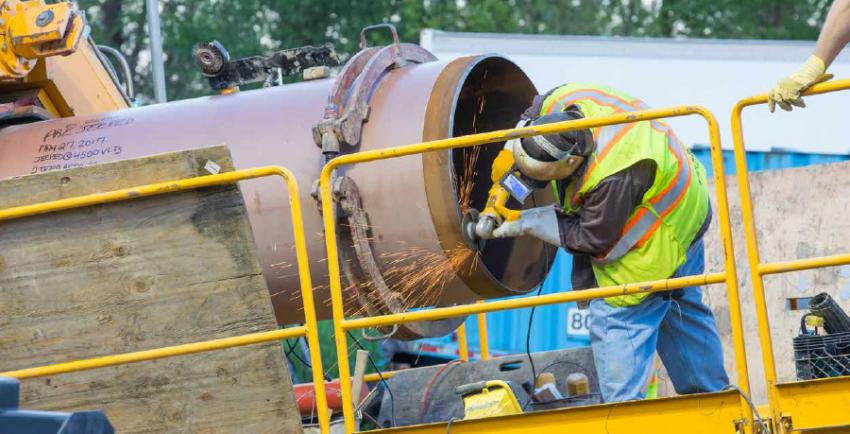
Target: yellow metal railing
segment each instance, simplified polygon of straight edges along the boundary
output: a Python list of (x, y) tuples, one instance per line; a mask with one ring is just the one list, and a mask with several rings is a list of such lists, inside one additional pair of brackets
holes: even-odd
[[(477, 314), (477, 323), (479, 335), (479, 356), (481, 360), (489, 360), (489, 347), (487, 329), (486, 313), (481, 313)], [(479, 303), (483, 303), (483, 301), (479, 301)]]
[(469, 355), (468, 344), (467, 339), (466, 326), (465, 322), (459, 326), (457, 330), (458, 340), (458, 351), (459, 359), (463, 361), (469, 361)]
[[(743, 222), (750, 270), (752, 275), (754, 300), (756, 309), (759, 335), (769, 402), (774, 421), (785, 429), (785, 423), (781, 422), (782, 414), (782, 400), (778, 393), (776, 368), (764, 288), (763, 276), (818, 268), (850, 264), (850, 254), (844, 254), (770, 263), (761, 262), (756, 231), (754, 213), (749, 185), (745, 146), (743, 137), (742, 112), (745, 107), (767, 103), (768, 94), (760, 94), (740, 100), (732, 109), (731, 122), (738, 183), (740, 188)], [(850, 89), (850, 79), (816, 84), (803, 94), (814, 95)], [(833, 414), (846, 414), (846, 407)], [(850, 396), (850, 384), (847, 388), (847, 396)], [(845, 423), (850, 423), (850, 417), (845, 417)], [(814, 393), (815, 388), (810, 388), (809, 392)], [(810, 400), (816, 399), (811, 395)]]
[[(479, 342), (479, 357), (481, 360), (485, 360), (489, 359), (489, 353), (487, 329), (486, 314), (484, 312), (476, 314), (476, 318), (478, 330)], [(457, 328), (459, 359), (465, 361), (469, 361), (470, 358), (469, 353), (468, 336), (466, 328), (466, 323), (464, 322)], [(484, 303), (484, 300), (479, 300), (478, 303)]]
[(315, 310), (303, 224), (299, 190), (294, 175), (287, 169), (277, 165), (177, 180), (58, 200), (0, 210), (0, 222), (31, 216), (84, 207), (207, 187), (226, 185), (249, 179), (273, 176), (281, 177), (287, 184), (293, 229), (296, 254), (305, 319), (305, 325), (301, 326), (160, 348), (61, 363), (0, 373), (1, 376), (23, 379), (74, 372), (222, 349), (305, 336), (309, 347), (318, 418), (322, 433), (329, 433), (329, 421)]
[[(344, 155), (331, 160), (322, 170), (320, 183), (333, 316), (346, 433), (354, 433), (355, 425), (353, 414), (350, 370), (347, 355), (346, 331), (360, 328), (389, 326), (395, 324), (426, 320), (436, 320), (488, 312), (587, 300), (618, 295), (666, 291), (690, 286), (726, 283), (729, 299), (730, 317), (739, 390), (749, 395), (749, 384), (738, 294), (738, 289), (726, 191), (723, 175), (723, 163), (719, 129), (714, 115), (705, 108), (697, 106), (680, 106), (667, 108), (646, 110), (537, 126), (484, 133)], [(717, 195), (717, 204), (724, 258), (724, 268), (722, 272), (587, 290), (430, 309), (373, 317), (346, 319), (344, 315), (338, 256), (338, 248), (335, 232), (336, 222), (331, 183), (334, 170), (341, 166), (464, 147), (477, 146), (517, 138), (679, 116), (697, 115), (704, 118), (708, 126)], [(741, 415), (752, 420), (752, 414), (743, 397), (739, 401)]]

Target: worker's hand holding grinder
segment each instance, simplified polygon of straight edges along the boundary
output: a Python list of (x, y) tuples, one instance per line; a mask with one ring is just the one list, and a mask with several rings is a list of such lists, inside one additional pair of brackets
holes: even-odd
[(774, 112), (776, 104), (786, 111), (791, 111), (793, 106), (806, 107), (800, 95), (813, 85), (831, 79), (833, 74), (826, 74), (826, 70), (840, 52), (850, 41), (850, 0), (836, 0), (830, 10), (820, 34), (815, 51), (798, 71), (779, 81), (768, 94), (768, 101), (770, 112)]
[[(549, 185), (550, 181), (567, 179), (579, 169), (593, 148), (593, 139), (590, 129), (565, 133), (537, 136), (509, 141), (494, 161), (492, 175), (494, 185), (491, 190), (487, 208), (481, 214), (481, 223), (487, 215), (488, 206), (502, 196), (506, 201), (511, 181), (505, 181), (506, 177), (516, 173), (526, 181), (536, 187)], [(487, 238), (503, 238), (530, 235), (556, 246), (561, 246), (558, 218), (559, 209), (550, 205), (521, 211), (509, 210), (490, 233), (479, 232), (479, 236)], [(573, 120), (582, 117), (579, 111), (575, 109), (541, 118), (534, 124)], [(519, 126), (526, 126), (532, 122), (525, 120)], [(517, 196), (513, 189), (510, 194)], [(559, 119), (548, 119), (556, 116)]]
[(519, 218), (513, 221), (506, 221), (494, 230), (492, 234), (494, 238), (506, 238), (527, 235), (535, 237), (552, 245), (560, 247), (561, 244), (557, 214), (557, 209), (551, 205), (521, 211)]

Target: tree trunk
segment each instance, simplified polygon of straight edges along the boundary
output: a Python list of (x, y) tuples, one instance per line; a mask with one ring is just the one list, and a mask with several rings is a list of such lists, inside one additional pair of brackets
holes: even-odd
[(109, 29), (108, 44), (114, 48), (120, 50), (123, 43), (124, 43), (123, 26), (121, 22), (123, 0), (104, 0), (102, 7), (102, 24), (104, 29)]
[(674, 7), (674, 0), (662, 0), (658, 16), (659, 23), (658, 26), (660, 36), (673, 37), (673, 26), (675, 14)]

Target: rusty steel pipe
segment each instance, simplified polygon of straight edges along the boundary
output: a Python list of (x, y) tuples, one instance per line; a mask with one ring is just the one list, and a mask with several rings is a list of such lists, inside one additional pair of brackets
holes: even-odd
[[(322, 167), (322, 151), (314, 144), (311, 127), (322, 120), (323, 110), (334, 82), (332, 78), (263, 89), (148, 106), (98, 115), (53, 120), (4, 128), (0, 133), (0, 178), (221, 144), (229, 146), (236, 169), (276, 164), (292, 170), (301, 188), (312, 277), (317, 287), (318, 318), (330, 318), (330, 312), (321, 217), (315, 200), (308, 194)], [(367, 150), (513, 126), (537, 91), (519, 67), (502, 57), (489, 55), (460, 58), (449, 63), (435, 62), (405, 66), (385, 74), (374, 88), (359, 150)], [(401, 158), (348, 168), (345, 173), (356, 183), (369, 220), (372, 250), (383, 274), (390, 277), (394, 267), (413, 258), (432, 258), (441, 265), (461, 244), (459, 190), (455, 177), (460, 176), (471, 149)], [(528, 292), (545, 278), (546, 260), (552, 260), (555, 252), (544, 250), (543, 243), (530, 239), (492, 241), (471, 263), (445, 270), (436, 296), (421, 303), (443, 305)], [(240, 183), (254, 233), (255, 243), (279, 324), (302, 322), (302, 313), (291, 307), (300, 304), (286, 195), (273, 180), (253, 180)], [(481, 208), (489, 185), (489, 164), (500, 146), (496, 144), (482, 149), (474, 173), (470, 204)], [(540, 192), (535, 199), (537, 206), (552, 199), (549, 192)], [(387, 279), (390, 290), (398, 286), (398, 279)], [(448, 332), (442, 328), (425, 333)], [(345, 260), (357, 260), (350, 254)]]

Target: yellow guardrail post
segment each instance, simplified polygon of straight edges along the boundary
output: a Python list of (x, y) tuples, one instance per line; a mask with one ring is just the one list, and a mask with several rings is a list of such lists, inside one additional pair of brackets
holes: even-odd
[[(726, 283), (729, 298), (730, 316), (739, 387), (743, 393), (749, 394), (749, 380), (747, 370), (737, 281), (726, 190), (723, 175), (723, 163), (719, 131), (716, 119), (710, 111), (700, 106), (679, 106), (667, 108), (652, 109), (522, 128), (494, 131), (403, 146), (361, 152), (339, 156), (323, 166), (320, 178), (321, 199), (336, 341), (343, 412), (346, 432), (353, 433), (355, 426), (353, 414), (349, 364), (347, 357), (346, 331), (359, 328), (376, 327), (422, 320), (433, 320), (481, 313), (638, 293), (666, 291), (689, 286)], [(335, 218), (331, 184), (333, 171), (340, 166), (406, 156), (426, 152), (473, 146), (538, 135), (558, 133), (589, 128), (688, 115), (702, 116), (708, 125), (717, 194), (718, 212), (724, 256), (724, 272), (586, 290), (447, 307), (347, 320), (344, 315), (337, 242), (335, 234)], [(743, 397), (740, 401), (741, 414), (752, 418), (752, 414)]]
[(22, 379), (73, 372), (144, 361), (285, 339), (295, 337), (306, 336), (308, 342), (313, 374), (317, 411), (322, 434), (330, 432), (328, 411), (321, 360), (317, 323), (303, 224), (299, 190), (294, 176), (288, 169), (278, 166), (262, 167), (158, 183), (16, 207), (0, 210), (0, 221), (5, 221), (66, 210), (206, 187), (226, 185), (249, 179), (272, 176), (281, 177), (285, 182), (288, 190), (296, 253), (305, 319), (303, 326), (167, 347), (62, 363), (1, 373), (0, 375)]
[[(769, 264), (763, 264), (760, 258), (753, 206), (749, 185), (742, 122), (742, 113), (744, 108), (755, 105), (767, 104), (768, 94), (759, 94), (738, 101), (731, 112), (731, 123), (734, 150), (741, 200), (742, 212), (749, 266), (753, 284), (753, 295), (756, 309), (758, 329), (769, 402), (774, 421), (778, 423), (781, 410), (779, 400), (776, 394), (777, 378), (774, 354), (770, 332), (769, 316), (766, 303), (763, 275), (823, 267), (850, 264), (850, 255), (839, 255)], [(814, 95), (850, 89), (850, 80), (840, 80), (813, 85), (803, 95)]]
[[(488, 333), (487, 328), (486, 313), (478, 313), (477, 316), (477, 322), (479, 334), (479, 352), (481, 360), (489, 360), (489, 352)], [(483, 300), (479, 300), (478, 303), (483, 303)]]
[(457, 329), (458, 345), (458, 358), (463, 361), (469, 361), (469, 356), (467, 335), (466, 324), (464, 321)]

